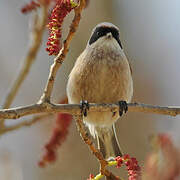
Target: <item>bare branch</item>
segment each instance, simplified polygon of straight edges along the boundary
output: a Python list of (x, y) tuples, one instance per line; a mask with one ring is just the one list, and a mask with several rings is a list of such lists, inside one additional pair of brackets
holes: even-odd
[[(43, 34), (47, 21), (47, 7), (45, 6), (43, 6), (42, 11), (42, 21), (40, 25), (38, 24), (40, 23), (35, 23), (35, 24), (40, 26), (36, 27), (32, 27), (34, 28), (32, 32), (33, 39), (32, 44), (31, 44), (26, 57), (25, 56), (25, 60), (21, 70), (20, 71), (9, 93), (8, 94), (3, 106), (3, 108), (9, 108), (12, 103), (13, 100), (17, 93), (17, 92), (21, 85), (24, 80), (28, 74), (29, 70), (30, 70), (31, 66), (35, 59), (41, 43), (42, 42), (42, 38)], [(35, 17), (34, 21), (38, 21), (40, 20), (35, 18), (41, 18), (41, 15), (37, 16), (33, 16)]]
[(85, 7), (86, 1), (87, 0), (80, 0), (80, 4), (74, 9), (75, 15), (71, 25), (70, 28), (68, 35), (66, 39), (63, 44), (63, 46), (56, 58), (54, 59), (54, 63), (52, 65), (50, 69), (50, 71), (47, 83), (43, 94), (40, 99), (40, 102), (50, 102), (50, 96), (51, 96), (54, 84), (54, 81), (58, 70), (63, 62), (65, 58), (67, 53), (68, 53), (68, 49), (71, 41), (77, 29), (81, 18), (81, 14), (84, 7)]
[[(68, 113), (74, 115), (80, 115), (81, 113), (81, 108), (80, 104), (54, 104), (46, 102), (47, 103), (28, 105), (30, 106), (16, 107), (18, 108), (4, 109), (0, 110), (0, 118), (7, 119), (17, 119), (24, 116), (29, 115), (41, 113), (58, 113), (56, 112)], [(144, 104), (136, 103), (129, 103), (128, 106), (128, 111), (131, 112), (140, 112), (157, 114), (175, 116), (180, 114), (180, 108), (179, 106), (175, 107), (170, 106), (168, 107), (156, 106)], [(95, 112), (100, 111), (98, 112), (109, 111), (114, 112), (119, 110), (119, 106), (118, 103), (112, 104), (96, 104), (90, 103), (89, 106), (89, 111), (91, 112)]]
[(101, 153), (98, 149), (96, 149), (93, 143), (86, 133), (83, 121), (83, 116), (81, 115), (77, 115), (73, 117), (75, 118), (78, 130), (83, 140), (89, 147), (89, 148), (94, 155), (95, 155), (98, 160), (100, 164), (100, 170), (102, 175), (105, 175), (108, 180), (121, 180), (117, 177), (111, 172), (106, 169), (106, 167), (108, 164), (108, 163), (103, 157)]
[(180, 114), (180, 106), (163, 106), (151, 105), (139, 103), (129, 103), (128, 106), (129, 111), (134, 112), (142, 112), (146, 113), (159, 114), (164, 115), (175, 116)]
[(41, 114), (43, 115), (38, 115), (29, 120), (26, 120), (15, 125), (11, 126), (8, 127), (8, 126), (5, 127), (0, 129), (0, 135), (4, 134), (11, 131), (17, 130), (23, 127), (29, 127), (36, 123), (45, 118), (49, 117), (51, 117), (49, 116), (53, 114)]
[(93, 143), (89, 137), (88, 136), (85, 130), (84, 124), (82, 118), (83, 118), (82, 115), (77, 115), (73, 117), (75, 118), (79, 133), (80, 133), (83, 140), (89, 147), (92, 152), (101, 163), (101, 160), (104, 164), (104, 166), (108, 165), (108, 164), (104, 159), (102, 155), (99, 150), (97, 150), (93, 144)]
[[(35, 15), (33, 20), (34, 22), (32, 32), (32, 40), (30, 46), (30, 47), (25, 58), (24, 63), (13, 84), (5, 99), (5, 101), (3, 107), (4, 109), (10, 107), (20, 87), (24, 81), (28, 74), (33, 63), (35, 59), (40, 46), (42, 41), (43, 33), (44, 32), (47, 21), (48, 13), (48, 7), (45, 3), (43, 6), (42, 4), (42, 10), (40, 15)], [(1, 120), (0, 124), (2, 128), (5, 120)]]

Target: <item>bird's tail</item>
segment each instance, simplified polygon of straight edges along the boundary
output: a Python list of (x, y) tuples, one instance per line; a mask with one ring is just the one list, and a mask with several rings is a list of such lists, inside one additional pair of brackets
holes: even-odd
[(124, 155), (123, 154), (120, 148), (120, 145), (119, 145), (115, 130), (115, 126), (114, 124), (110, 127), (95, 127), (95, 131), (97, 139), (98, 145), (99, 150), (100, 150), (103, 155), (103, 156), (106, 160), (110, 160), (115, 157), (120, 156)]

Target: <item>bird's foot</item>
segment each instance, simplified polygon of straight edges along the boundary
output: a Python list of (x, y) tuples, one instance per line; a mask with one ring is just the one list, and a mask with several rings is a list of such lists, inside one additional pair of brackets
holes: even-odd
[(81, 102), (80, 100), (81, 108), (81, 113), (86, 117), (87, 116), (87, 112), (89, 109), (89, 105), (88, 101), (82, 100)]
[(122, 116), (124, 114), (122, 113), (126, 113), (128, 110), (128, 106), (126, 101), (120, 101), (118, 102), (119, 106), (119, 116)]

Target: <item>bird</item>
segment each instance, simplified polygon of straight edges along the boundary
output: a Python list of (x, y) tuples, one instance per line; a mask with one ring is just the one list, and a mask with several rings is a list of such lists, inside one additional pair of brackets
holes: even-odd
[(97, 138), (97, 142), (98, 148), (106, 160), (111, 160), (118, 156), (123, 156), (123, 153), (118, 141), (115, 129), (115, 124), (122, 114), (124, 109), (125, 113), (127, 110), (127, 103), (131, 102), (133, 94), (133, 87), (132, 72), (130, 64), (124, 52), (120, 39), (120, 32), (118, 27), (113, 24), (109, 22), (103, 22), (96, 25), (92, 32), (87, 44), (84, 50), (77, 59), (72, 70), (69, 75), (66, 90), (69, 104), (75, 104), (86, 101), (89, 103), (114, 103), (119, 102), (120, 107), (119, 114), (118, 111), (112, 112), (88, 112), (88, 114), (83, 117), (83, 123), (87, 126), (92, 137)]

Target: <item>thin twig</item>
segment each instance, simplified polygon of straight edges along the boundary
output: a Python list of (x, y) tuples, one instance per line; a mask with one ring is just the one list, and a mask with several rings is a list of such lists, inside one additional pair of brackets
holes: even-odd
[(83, 116), (81, 115), (77, 115), (75, 116), (74, 116), (78, 130), (82, 138), (85, 143), (86, 144), (90, 147), (89, 148), (94, 155), (95, 155), (98, 160), (100, 164), (100, 170), (102, 175), (105, 175), (108, 180), (121, 180), (117, 177), (111, 172), (106, 169), (106, 167), (108, 164), (108, 163), (103, 157), (101, 153), (98, 149), (96, 149), (93, 143), (86, 133), (83, 121)]
[(102, 161), (104, 165), (104, 166), (108, 165), (108, 162), (105, 161), (102, 155), (99, 151), (100, 150), (97, 150), (93, 144), (93, 143), (89, 137), (88, 136), (85, 130), (84, 123), (83, 125), (82, 115), (78, 115), (74, 116), (78, 129), (79, 133), (80, 133), (82, 138), (84, 141), (89, 147), (92, 152), (100, 162)]
[(15, 125), (13, 125), (8, 127), (8, 126), (5, 127), (0, 129), (0, 135), (4, 134), (11, 131), (11, 132), (19, 129), (23, 127), (29, 127), (36, 123), (45, 118), (50, 117), (50, 115), (53, 115), (49, 113), (50, 114), (46, 114), (38, 115), (29, 120), (26, 120)]
[(80, 19), (81, 19), (81, 15), (82, 11), (85, 6), (86, 2), (86, 0), (80, 0), (80, 2), (79, 4), (74, 10), (75, 13), (74, 18), (70, 27), (70, 29), (68, 35), (66, 39), (63, 43), (63, 46), (56, 58), (55, 57), (54, 62), (51, 66), (50, 70), (49, 75), (46, 86), (44, 90), (44, 92), (40, 99), (40, 103), (45, 102), (50, 102), (50, 99), (52, 92), (54, 84), (54, 81), (58, 70), (62, 64), (68, 52), (68, 51), (70, 44), (71, 41), (79, 25)]
[[(43, 4), (42, 7), (41, 14), (39, 15), (35, 15), (33, 21), (33, 26), (31, 38), (32, 38), (31, 42), (30, 47), (25, 58), (24, 63), (13, 84), (8, 93), (4, 103), (3, 108), (6, 109), (10, 107), (20, 87), (24, 81), (27, 76), (34, 61), (36, 59), (37, 53), (39, 49), (42, 42), (43, 33), (45, 29), (47, 21), (48, 13), (48, 8), (47, 4)], [(0, 127), (3, 127), (4, 123), (4, 120), (1, 120), (0, 123)]]
[[(80, 115), (81, 113), (81, 105), (79, 104), (57, 104), (47, 103), (48, 102), (40, 104), (35, 104), (27, 106), (20, 107), (7, 109), (1, 109), (0, 112), (0, 119), (17, 119), (24, 116), (41, 113), (58, 113), (56, 112), (68, 113), (74, 115)], [(174, 116), (175, 116), (180, 114), (180, 108), (179, 106), (175, 107), (170, 106), (168, 107), (156, 106), (144, 104), (136, 103), (129, 103), (128, 106), (128, 111), (131, 112), (140, 112), (165, 115)], [(119, 110), (119, 106), (118, 103), (112, 104), (96, 104), (90, 103), (89, 106), (89, 111), (92, 112), (100, 112), (109, 111), (114, 112)]]

